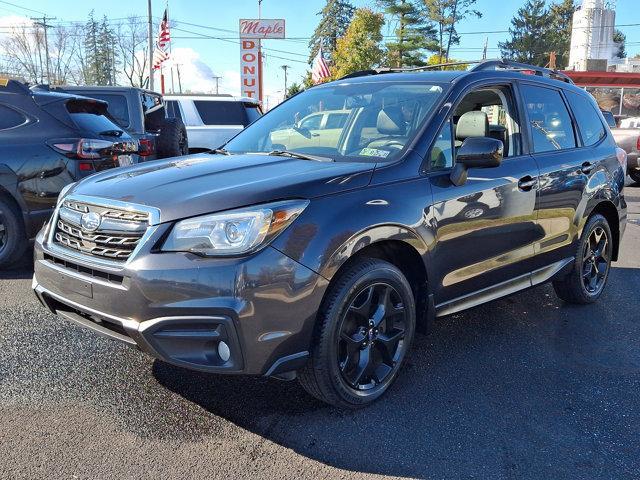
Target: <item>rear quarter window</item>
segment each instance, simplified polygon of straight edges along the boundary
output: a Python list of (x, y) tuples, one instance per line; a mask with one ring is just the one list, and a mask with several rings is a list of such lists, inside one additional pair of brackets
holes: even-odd
[(243, 104), (241, 102), (231, 101), (201, 100), (195, 100), (194, 104), (202, 120), (205, 125), (241, 125), (245, 126), (249, 123), (245, 111)]
[(584, 146), (592, 146), (599, 142), (606, 134), (605, 128), (600, 119), (600, 116), (596, 107), (589, 99), (581, 95), (571, 92), (565, 92), (567, 99), (576, 119), (577, 124)]
[(0, 130), (5, 130), (17, 127), (25, 123), (28, 119), (23, 114), (7, 106), (0, 104)]

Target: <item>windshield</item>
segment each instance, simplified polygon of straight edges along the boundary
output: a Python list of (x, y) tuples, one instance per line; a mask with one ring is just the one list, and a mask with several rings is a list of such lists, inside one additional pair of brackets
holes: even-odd
[(387, 82), (366, 82), (357, 84), (351, 83), (312, 88), (294, 97), (259, 119), (225, 145), (226, 150), (232, 153), (263, 152), (281, 150), (327, 157), (337, 161), (382, 161), (397, 158), (403, 149), (416, 135), (428, 114), (435, 108), (443, 93), (444, 87), (436, 84)]

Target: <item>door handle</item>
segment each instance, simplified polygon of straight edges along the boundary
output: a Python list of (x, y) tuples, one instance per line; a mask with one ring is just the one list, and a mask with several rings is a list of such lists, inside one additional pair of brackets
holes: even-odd
[(593, 163), (589, 162), (584, 162), (586, 163), (583, 163), (580, 169), (581, 172), (585, 174), (589, 174), (593, 170), (595, 166)]
[(537, 179), (534, 178), (528, 175), (519, 180), (518, 184), (518, 188), (523, 191), (529, 191), (533, 189), (537, 184)]

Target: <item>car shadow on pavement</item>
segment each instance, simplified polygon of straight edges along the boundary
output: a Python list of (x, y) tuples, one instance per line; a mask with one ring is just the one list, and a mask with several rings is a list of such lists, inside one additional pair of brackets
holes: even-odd
[(637, 441), (640, 431), (640, 388), (640, 326), (636, 303), (627, 301), (640, 290), (640, 269), (613, 268), (608, 290), (597, 304), (581, 307), (567, 305), (558, 300), (550, 286), (545, 286), (437, 320), (428, 334), (418, 336), (406, 367), (387, 395), (368, 409), (340, 412), (308, 396), (297, 383), (257, 378), (216, 376), (187, 371), (156, 360), (152, 372), (160, 384), (210, 413), (309, 458), (342, 469), (395, 476), (423, 478), (593, 478), (594, 472), (608, 472), (609, 478), (631, 477), (640, 457)]

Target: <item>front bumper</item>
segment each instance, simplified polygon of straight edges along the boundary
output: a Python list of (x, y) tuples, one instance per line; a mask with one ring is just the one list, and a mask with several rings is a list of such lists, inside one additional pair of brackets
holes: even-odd
[(263, 375), (273, 375), (295, 370), (303, 365), (308, 355), (316, 314), (327, 284), (325, 279), (270, 246), (247, 258), (212, 259), (184, 253), (152, 253), (151, 248), (162, 236), (169, 226), (157, 225), (135, 257), (118, 269), (107, 268), (49, 246), (43, 233), (36, 237), (33, 286), (36, 295), (50, 311), (101, 334), (139, 348), (158, 359), (187, 368), (209, 372)]

